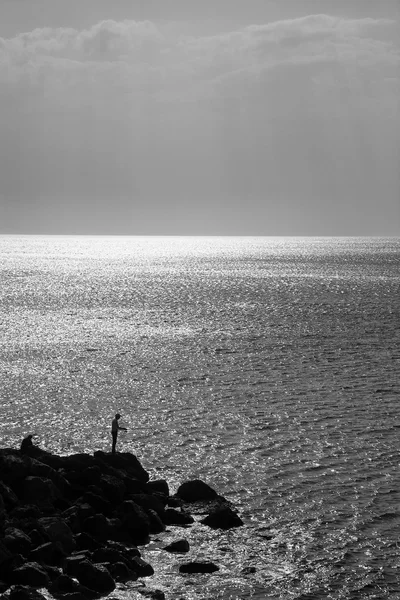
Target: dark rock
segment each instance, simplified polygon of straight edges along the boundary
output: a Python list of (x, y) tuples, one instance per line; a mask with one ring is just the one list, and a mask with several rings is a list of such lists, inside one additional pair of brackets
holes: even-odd
[(104, 495), (109, 502), (113, 505), (117, 505), (121, 503), (124, 499), (125, 495), (125, 486), (122, 480), (112, 475), (105, 474), (102, 475), (98, 485), (102, 490)]
[(194, 518), (188, 513), (184, 511), (178, 511), (172, 508), (170, 508), (164, 511), (163, 518), (163, 522), (167, 525), (188, 525), (194, 523)]
[(176, 508), (182, 507), (184, 504), (183, 500), (182, 500), (179, 498), (174, 496), (170, 496), (167, 500), (167, 506), (171, 507)]
[[(163, 591), (156, 589), (145, 589), (147, 588), (138, 590), (140, 594), (141, 595), (145, 598), (149, 598), (151, 600), (165, 600), (165, 595)], [(182, 597), (181, 600), (185, 600)]]
[(97, 464), (101, 467), (102, 463), (108, 465), (114, 468), (123, 470), (129, 475), (145, 483), (149, 482), (149, 475), (142, 466), (137, 457), (129, 453), (105, 453), (101, 451), (96, 451), (94, 455)]
[(69, 576), (65, 574), (61, 574), (51, 585), (49, 590), (52, 595), (57, 596), (62, 595), (62, 599), (65, 600), (74, 596), (78, 597), (79, 595), (83, 599), (94, 598), (98, 596), (98, 594), (92, 590), (81, 585), (76, 580)]
[(146, 493), (146, 484), (144, 482), (137, 479), (136, 478), (125, 475), (123, 478), (127, 496), (131, 494), (135, 494)]
[(163, 515), (166, 504), (166, 500), (163, 496), (140, 493), (141, 494), (131, 494), (129, 499), (133, 501), (140, 506), (146, 510), (151, 509), (156, 512), (159, 516)]
[(164, 479), (158, 479), (160, 480), (156, 480), (148, 481), (145, 488), (148, 493), (153, 494), (157, 492), (161, 494), (166, 497), (169, 497), (170, 492), (169, 491), (169, 487), (167, 481)]
[(30, 553), (30, 559), (41, 564), (56, 566), (62, 565), (62, 562), (66, 555), (58, 543), (52, 542), (48, 542), (43, 544), (35, 549)]
[(49, 539), (47, 535), (44, 531), (40, 531), (37, 529), (33, 529), (28, 531), (28, 534), (32, 542), (32, 547), (35, 548), (49, 541)]
[(62, 520), (66, 523), (71, 530), (73, 534), (79, 533), (81, 526), (81, 522), (80, 517), (79, 510), (77, 506), (71, 506), (62, 512), (61, 516)]
[(26, 505), (22, 506), (18, 506), (9, 514), (13, 519), (24, 520), (30, 520), (34, 521), (41, 517), (41, 512), (37, 506), (33, 505)]
[(81, 501), (78, 498), (75, 505), (78, 511), (78, 517), (82, 523), (85, 519), (86, 519), (93, 515), (97, 512), (89, 503)]
[(84, 532), (81, 532), (74, 536), (74, 540), (76, 544), (76, 548), (79, 552), (79, 550), (88, 550), (92, 551), (96, 550), (101, 547), (101, 543), (89, 534)]
[(84, 532), (89, 534), (98, 540), (105, 541), (108, 539), (109, 531), (109, 523), (106, 517), (102, 514), (96, 514), (89, 517), (83, 522), (82, 528)]
[(97, 464), (94, 464), (94, 465), (86, 468), (83, 472), (84, 477), (86, 482), (93, 485), (98, 485), (99, 482), (101, 478), (102, 472), (100, 468)]
[(136, 573), (138, 577), (145, 577), (154, 575), (154, 570), (152, 566), (141, 558), (139, 557), (133, 557), (131, 562), (131, 566), (132, 570)]
[(26, 503), (33, 504), (41, 508), (45, 508), (53, 505), (56, 500), (62, 496), (60, 491), (51, 480), (46, 478), (33, 476), (29, 476), (25, 478), (23, 485), (23, 499)]
[(25, 556), (29, 553), (32, 547), (32, 542), (29, 536), (19, 529), (14, 527), (10, 527), (5, 530), (5, 535), (3, 540), (4, 544), (12, 554), (21, 554)]
[(99, 514), (100, 513), (106, 516), (110, 516), (112, 513), (112, 504), (102, 496), (95, 494), (91, 492), (85, 492), (76, 502), (75, 504), (83, 505), (84, 504), (88, 504), (91, 506), (95, 513)]
[(149, 524), (150, 522), (149, 529), (150, 533), (153, 534), (160, 533), (165, 530), (165, 525), (158, 514), (153, 510), (151, 509), (147, 509), (146, 512), (149, 518)]
[(241, 573), (244, 575), (252, 574), (256, 572), (256, 568), (252, 566), (247, 566), (242, 569)]
[(66, 523), (61, 519), (57, 517), (43, 517), (38, 520), (39, 526), (45, 531), (50, 541), (58, 543), (65, 554), (68, 554), (75, 549), (75, 542), (73, 538), (73, 533)]
[(123, 527), (127, 530), (129, 534), (136, 543), (143, 543), (147, 542), (150, 531), (150, 519), (144, 510), (134, 502), (130, 500), (122, 502), (118, 510), (118, 514), (121, 520)]
[(8, 449), (0, 451), (0, 471), (2, 479), (2, 482), (12, 489), (18, 496), (19, 484), (29, 475), (30, 461), (29, 457), (20, 455), (19, 451), (12, 452)]
[(12, 571), (11, 578), (12, 582), (16, 584), (27, 585), (34, 587), (48, 587), (50, 583), (49, 577), (45, 570), (42, 566), (35, 562), (27, 562), (20, 567)]
[(218, 493), (207, 484), (201, 480), (196, 479), (185, 482), (180, 485), (176, 493), (176, 496), (187, 502), (193, 502), (201, 500), (209, 500), (217, 497)]
[(175, 541), (168, 545), (164, 547), (164, 550), (174, 553), (185, 553), (189, 551), (190, 547), (188, 541), (185, 539), (181, 539)]
[(125, 582), (131, 580), (135, 580), (138, 578), (137, 574), (130, 569), (124, 562), (116, 562), (109, 565), (108, 568), (109, 571), (114, 580), (121, 582)]
[(36, 590), (28, 586), (16, 585), (11, 588), (8, 596), (9, 600), (46, 600), (44, 596)]
[(102, 593), (109, 593), (115, 589), (115, 582), (106, 568), (101, 565), (94, 565), (86, 559), (74, 562), (73, 567), (71, 560), (69, 561), (68, 574), (74, 577), (83, 585), (94, 591)]
[(0, 497), (2, 497), (4, 504), (4, 508), (9, 512), (18, 505), (19, 501), (16, 495), (11, 488), (1, 481), (0, 482)]
[(111, 547), (103, 547), (93, 552), (91, 558), (94, 563), (105, 563), (105, 562), (109, 563), (124, 562), (129, 566), (129, 559), (126, 559), (123, 552)]
[(240, 518), (231, 508), (227, 507), (223, 507), (215, 510), (210, 513), (207, 517), (201, 520), (201, 523), (205, 524), (214, 529), (222, 529), (226, 530), (235, 527), (243, 526), (243, 522)]
[(182, 573), (211, 573), (219, 570), (218, 566), (211, 562), (191, 562), (180, 565), (179, 570)]
[(12, 554), (8, 548), (4, 545), (3, 540), (0, 540), (0, 566), (7, 561), (11, 560)]

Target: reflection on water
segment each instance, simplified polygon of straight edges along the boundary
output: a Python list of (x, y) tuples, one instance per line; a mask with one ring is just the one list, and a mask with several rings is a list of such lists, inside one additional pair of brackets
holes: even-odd
[[(393, 239), (131, 238), (4, 237), (0, 238), (1, 266), (1, 430), (3, 445), (17, 446), (25, 433), (37, 432), (40, 446), (61, 453), (109, 449), (110, 418), (118, 409), (129, 432), (119, 435), (119, 449), (135, 452), (154, 477), (166, 477), (173, 489), (183, 480), (199, 476), (236, 503), (247, 526), (220, 534), (198, 524), (184, 531), (172, 528), (143, 551), (158, 571), (152, 582), (171, 597), (198, 600), (208, 598), (396, 598), (399, 593), (399, 432), (399, 285), (400, 241)], [(161, 547), (175, 537), (189, 537), (192, 557), (212, 560), (221, 566), (217, 575), (184, 576), (178, 574), (179, 557), (162, 552)]]

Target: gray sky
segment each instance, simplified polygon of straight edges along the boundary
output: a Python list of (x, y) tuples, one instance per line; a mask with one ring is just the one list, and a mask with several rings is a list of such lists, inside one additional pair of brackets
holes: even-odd
[(0, 233), (206, 234), (261, 235), (400, 235), (400, 4), (399, 0), (173, 0), (0, 0)]

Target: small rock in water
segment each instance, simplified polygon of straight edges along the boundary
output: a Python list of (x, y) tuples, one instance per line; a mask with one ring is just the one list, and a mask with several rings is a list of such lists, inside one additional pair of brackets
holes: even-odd
[(180, 573), (211, 573), (219, 570), (218, 566), (211, 562), (191, 562), (189, 563), (183, 563), (179, 568)]
[(180, 539), (173, 542), (165, 547), (164, 549), (169, 552), (181, 553), (188, 552), (190, 548), (188, 541), (184, 539)]

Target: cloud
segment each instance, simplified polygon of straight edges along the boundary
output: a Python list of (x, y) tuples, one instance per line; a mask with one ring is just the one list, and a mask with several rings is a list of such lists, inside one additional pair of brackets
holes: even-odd
[(314, 63), (323, 61), (354, 62), (372, 66), (380, 64), (395, 68), (399, 63), (399, 54), (388, 35), (381, 34), (394, 27), (393, 22), (383, 19), (340, 19), (327, 15), (312, 15), (306, 17), (261, 25), (252, 25), (241, 30), (208, 37), (174, 37), (151, 22), (120, 21), (107, 20), (81, 31), (70, 28), (44, 28), (21, 34), (11, 39), (0, 39), (0, 80), (3, 85), (15, 85), (22, 81), (28, 86), (46, 86), (48, 94), (54, 85), (54, 92), (77, 87), (116, 86), (132, 92), (158, 94), (160, 99), (170, 97), (175, 89), (176, 97), (188, 90), (188, 85), (195, 85), (198, 92), (208, 93), (207, 84), (221, 78), (243, 74), (245, 84), (251, 76), (257, 81), (261, 71), (289, 63), (294, 64)]

